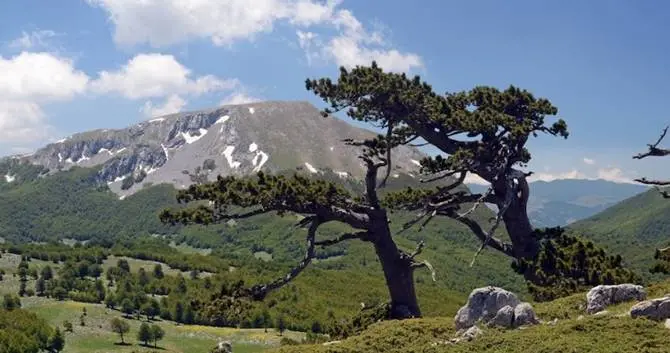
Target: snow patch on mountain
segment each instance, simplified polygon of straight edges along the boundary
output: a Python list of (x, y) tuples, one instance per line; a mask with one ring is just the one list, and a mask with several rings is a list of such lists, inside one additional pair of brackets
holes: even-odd
[(308, 170), (312, 173), (318, 173), (318, 170), (315, 168), (310, 164), (306, 162), (304, 163)]
[[(259, 172), (264, 164), (268, 161), (269, 157), (265, 152), (261, 151), (257, 151), (256, 154), (253, 159), (252, 162), (255, 167), (252, 172)], [(258, 160), (260, 157), (260, 161)]]
[(148, 121), (151, 123), (158, 122), (161, 122), (165, 120), (165, 118), (156, 118)]
[(254, 152), (258, 149), (258, 145), (255, 143), (251, 143), (249, 146), (249, 152)]
[(207, 134), (207, 130), (200, 127), (199, 131), (200, 135), (191, 135), (190, 133), (186, 133), (182, 132), (181, 134), (182, 136), (185, 140), (187, 144), (191, 144), (197, 141), (203, 137)]
[(241, 163), (238, 161), (234, 161), (232, 155), (235, 148), (235, 146), (229, 145), (227, 145), (222, 154), (224, 155), (230, 167), (236, 169), (240, 167)]
[(249, 113), (253, 114), (255, 113), (255, 109), (253, 107), (249, 107)]
[(3, 177), (5, 177), (5, 181), (8, 183), (14, 182), (16, 177), (12, 175), (8, 174), (7, 174)]

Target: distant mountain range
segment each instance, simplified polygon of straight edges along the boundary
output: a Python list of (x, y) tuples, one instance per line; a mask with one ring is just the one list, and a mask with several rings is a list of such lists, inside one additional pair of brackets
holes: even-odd
[[(528, 207), (529, 215), (534, 226), (539, 227), (565, 226), (574, 222), (594, 215), (624, 200), (648, 190), (647, 186), (634, 184), (618, 183), (602, 180), (570, 179), (547, 181), (538, 181), (530, 183), (530, 195)], [(469, 183), (468, 187), (474, 192), (485, 192), (486, 186)]]

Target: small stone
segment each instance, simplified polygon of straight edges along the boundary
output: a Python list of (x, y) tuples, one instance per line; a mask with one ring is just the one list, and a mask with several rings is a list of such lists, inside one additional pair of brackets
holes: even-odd
[(670, 329), (670, 319), (666, 319), (665, 324), (665, 328)]

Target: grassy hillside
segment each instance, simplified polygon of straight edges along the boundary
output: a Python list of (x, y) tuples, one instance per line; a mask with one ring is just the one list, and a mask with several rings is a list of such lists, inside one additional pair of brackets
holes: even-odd
[[(645, 352), (667, 352), (670, 345), (670, 336), (664, 323), (643, 319), (631, 319), (627, 313), (633, 303), (625, 303), (609, 308), (607, 313), (600, 315), (584, 315), (585, 292), (551, 302), (534, 304), (537, 314), (545, 323), (532, 327), (514, 330), (504, 330), (483, 327), (484, 333), (471, 342), (449, 343), (450, 339), (456, 337), (456, 331), (453, 324), (453, 316), (413, 320), (380, 322), (373, 325), (360, 335), (329, 345), (309, 345), (285, 346), (272, 352), (282, 353), (295, 352), (351, 353), (425, 352), (436, 353), (476, 352), (487, 353), (519, 353), (526, 352), (559, 353), (590, 352), (594, 353)], [(649, 288), (649, 297), (657, 297), (666, 294), (670, 288), (670, 281)], [(558, 319), (554, 325), (546, 324), (554, 319)]]
[(572, 231), (581, 234), (612, 251), (623, 255), (625, 261), (635, 268), (648, 273), (648, 269), (652, 266), (655, 248), (670, 246), (670, 200), (663, 199), (656, 190), (651, 190), (625, 200), (592, 217), (575, 223), (569, 227)]

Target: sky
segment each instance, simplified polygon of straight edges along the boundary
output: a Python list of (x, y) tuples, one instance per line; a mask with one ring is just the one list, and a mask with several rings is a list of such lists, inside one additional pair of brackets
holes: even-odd
[(533, 156), (529, 169), (535, 172), (534, 179), (597, 178), (626, 183), (639, 176), (658, 178), (670, 175), (670, 160), (656, 159), (632, 160), (633, 155), (644, 150), (670, 121), (666, 103), (670, 97), (668, 54), (670, 50), (670, 2), (605, 0), (579, 1), (418, 0), (414, 2), (389, 0), (1, 0), (0, 5), (0, 155), (24, 153), (77, 132), (100, 128), (122, 128), (158, 115), (259, 100), (302, 100), (323, 108), (325, 104), (305, 89), (305, 78), (337, 77), (339, 66), (369, 65), (375, 59), (385, 70), (419, 75), (440, 93), (467, 90), (481, 84), (503, 89), (512, 84), (549, 99), (569, 125), (569, 139), (541, 135), (527, 144)]

